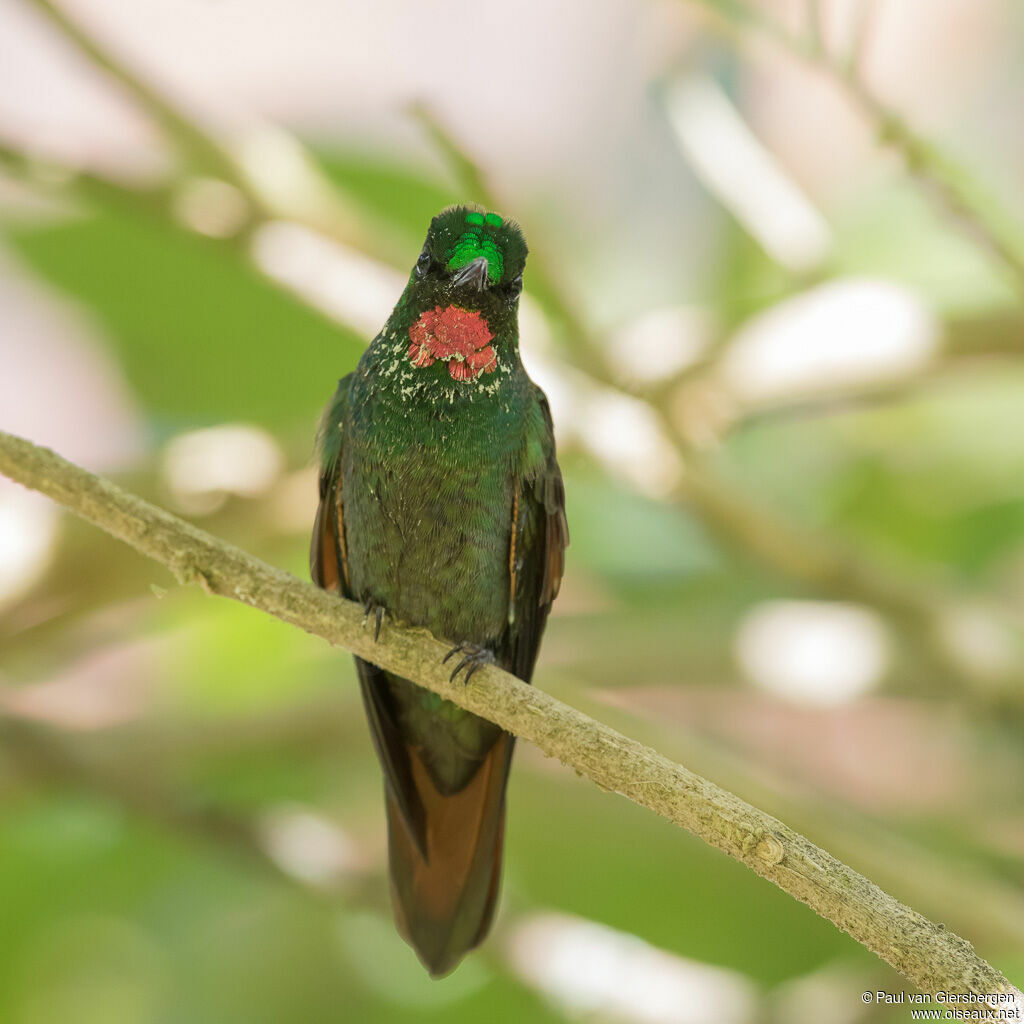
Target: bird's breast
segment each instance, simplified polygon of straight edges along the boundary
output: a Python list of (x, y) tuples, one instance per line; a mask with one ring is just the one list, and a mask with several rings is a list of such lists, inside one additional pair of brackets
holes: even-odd
[(398, 438), (388, 446), (360, 442), (350, 445), (343, 474), (342, 495), (351, 581), (357, 599), (380, 601), (395, 617), (409, 624), (425, 626), (447, 639), (490, 645), (500, 636), (507, 618), (509, 582), (508, 555), (511, 529), (512, 477), (508, 453), (477, 451), (469, 438), (445, 435), (432, 439)]

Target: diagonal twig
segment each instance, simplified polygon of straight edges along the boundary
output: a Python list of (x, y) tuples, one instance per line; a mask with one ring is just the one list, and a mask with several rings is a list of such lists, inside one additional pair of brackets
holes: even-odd
[(388, 625), (378, 643), (363, 626), (364, 610), (357, 603), (341, 600), (268, 565), (44, 449), (0, 431), (0, 473), (46, 495), (171, 570), (181, 583), (199, 583), (208, 593), (241, 601), (412, 680), (528, 741), (601, 786), (651, 810), (741, 862), (842, 929), (925, 991), (1003, 995), (1024, 1012), (1024, 994), (976, 954), (968, 941), (920, 915), (781, 822), (666, 757), (491, 665), (480, 670), (469, 685), (452, 684), (441, 661), (449, 647), (425, 631)]
[[(741, 0), (684, 0), (689, 3), (712, 11), (738, 32), (756, 32), (810, 67), (824, 74), (838, 85), (848, 100), (874, 128), (878, 139), (901, 156), (908, 171), (974, 241), (1002, 264), (1018, 291), (1024, 292), (1024, 243), (1018, 225), (988, 197), (983, 195), (968, 173), (935, 145), (915, 130), (910, 123), (869, 88), (861, 75), (867, 33), (873, 11), (868, 0), (854, 29), (854, 36), (847, 58), (836, 58), (822, 45), (817, 17), (813, 17), (806, 35), (796, 33)], [(812, 10), (820, 13), (816, 2)]]

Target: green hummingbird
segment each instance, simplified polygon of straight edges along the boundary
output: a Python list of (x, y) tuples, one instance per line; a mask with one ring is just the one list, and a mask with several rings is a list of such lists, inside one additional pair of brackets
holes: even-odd
[[(455, 206), (436, 215), (399, 302), (353, 372), (343, 378), (323, 417), (318, 439), (320, 500), (311, 545), (311, 576), (319, 586), (363, 603), (378, 636), (384, 614), (452, 641), (453, 680), (462, 672), (466, 683), (480, 666), (492, 661), (529, 683), (549, 610), (559, 589), (569, 537), (548, 401), (526, 373), (519, 355), (517, 314), (528, 247), (517, 225), (475, 206)], [(505, 795), (514, 737), (418, 685), (356, 658), (362, 697), (384, 777), (392, 900), (397, 927), (435, 978), (447, 973), (486, 936), (494, 913), (500, 881)]]

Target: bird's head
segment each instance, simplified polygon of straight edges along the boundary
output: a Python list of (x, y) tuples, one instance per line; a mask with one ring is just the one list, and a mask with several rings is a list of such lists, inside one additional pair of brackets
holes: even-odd
[(417, 370), (431, 370), (420, 379), (490, 382), (501, 367), (509, 368), (518, 361), (517, 311), (528, 247), (517, 225), (479, 207), (463, 205), (447, 208), (433, 219), (401, 304), (397, 309), (399, 336), (408, 347), (405, 359)]
[(515, 311), (522, 288), (522, 278), (527, 252), (525, 240), (517, 225), (479, 207), (462, 205), (447, 208), (435, 217), (431, 223), (422, 251), (412, 272), (410, 283), (420, 294), (447, 299), (468, 307), (496, 313), (502, 307)]

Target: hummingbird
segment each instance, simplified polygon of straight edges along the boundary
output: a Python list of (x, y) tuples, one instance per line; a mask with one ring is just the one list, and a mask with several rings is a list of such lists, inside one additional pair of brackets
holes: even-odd
[[(325, 412), (318, 433), (319, 501), (311, 544), (311, 578), (321, 587), (363, 604), (376, 639), (384, 619), (424, 628), (451, 643), (452, 679), (467, 682), (480, 667), (491, 662), (530, 683), (548, 614), (560, 587), (568, 538), (562, 477), (556, 457), (551, 413), (545, 395), (526, 373), (519, 354), (518, 309), (528, 248), (518, 225), (475, 205), (449, 206), (434, 218), (398, 304), (353, 371), (342, 379)], [(506, 787), (515, 739), (499, 727), (362, 658), (355, 659), (361, 694), (384, 780), (391, 894), (396, 926), (433, 977), (442, 977), (484, 939), (492, 922), (500, 886)]]

